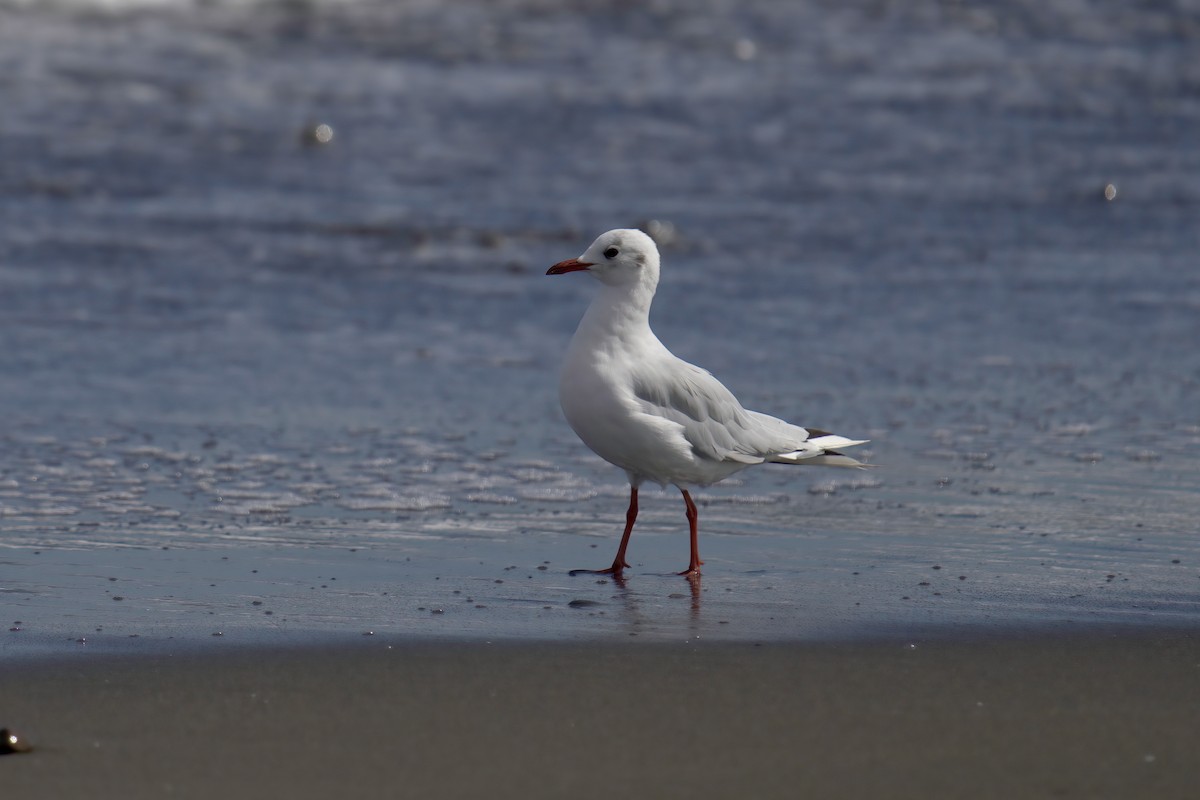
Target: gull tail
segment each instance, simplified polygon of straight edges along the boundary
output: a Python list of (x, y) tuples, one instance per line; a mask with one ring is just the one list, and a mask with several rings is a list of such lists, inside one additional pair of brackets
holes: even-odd
[(865, 468), (872, 466), (840, 452), (838, 448), (843, 448), (865, 444), (870, 440), (853, 440), (845, 437), (814, 429), (807, 429), (811, 437), (803, 443), (802, 447), (794, 451), (771, 456), (766, 459), (769, 463)]

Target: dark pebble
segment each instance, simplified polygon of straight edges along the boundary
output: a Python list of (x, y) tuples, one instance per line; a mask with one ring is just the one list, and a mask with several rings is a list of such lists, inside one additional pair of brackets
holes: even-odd
[(32, 752), (33, 747), (13, 730), (6, 728), (0, 728), (0, 755)]

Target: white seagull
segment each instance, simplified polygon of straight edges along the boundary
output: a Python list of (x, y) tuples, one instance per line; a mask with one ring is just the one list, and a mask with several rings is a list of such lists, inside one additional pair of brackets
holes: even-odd
[(674, 356), (650, 329), (649, 312), (659, 279), (659, 253), (651, 237), (635, 229), (616, 229), (600, 235), (582, 255), (550, 266), (548, 276), (585, 270), (602, 284), (569, 344), (560, 379), (560, 400), (566, 419), (583, 442), (604, 459), (626, 471), (631, 489), (625, 529), (614, 561), (608, 569), (575, 571), (620, 575), (627, 566), (626, 551), (638, 510), (638, 487), (645, 481), (676, 486), (683, 494), (690, 531), (690, 561), (682, 576), (699, 577), (698, 513), (688, 487), (709, 486), (751, 465), (766, 463), (863, 467), (862, 463), (837, 451), (842, 448), (866, 443), (810, 428), (800, 427), (768, 415), (745, 409), (728, 389), (708, 372)]

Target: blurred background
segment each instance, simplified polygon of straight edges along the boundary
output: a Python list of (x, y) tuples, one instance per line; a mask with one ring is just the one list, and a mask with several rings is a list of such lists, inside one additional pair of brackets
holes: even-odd
[[(652, 322), (669, 348), (716, 373), (749, 407), (872, 442), (872, 473), (762, 471), (705, 493), (709, 534), (835, 532), (873, 553), (962, 549), (1018, 572), (1030, 563), (1087, 569), (1085, 582), (1142, 564), (1152, 600), (1192, 602), (1200, 553), (1194, 540), (1200, 379), (1200, 3), (1014, 0), (992, 3), (549, 0), (0, 0), (0, 534), (9, 544), (211, 542), (232, 534), (244, 540), (334, 543), (569, 533), (616, 539), (625, 479), (579, 445), (557, 410), (556, 368), (592, 288), (586, 278), (545, 278), (543, 272), (611, 227), (642, 226), (661, 242), (665, 270)], [(671, 497), (646, 517), (675, 533), (683, 517)]]

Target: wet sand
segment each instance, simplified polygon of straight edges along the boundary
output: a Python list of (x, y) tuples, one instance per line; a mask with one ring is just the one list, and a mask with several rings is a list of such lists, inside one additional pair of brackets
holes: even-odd
[(426, 797), (799, 797), (1192, 797), (1200, 775), (1194, 751), (1196, 711), (1200, 706), (1200, 638), (1193, 633), (1121, 636), (1099, 633), (1083, 637), (836, 644), (431, 644), (378, 642), (340, 649), (244, 650), (225, 654), (118, 657), (0, 664), (0, 723), (22, 732), (38, 749), (0, 759), (0, 781), (12, 796), (46, 798), (421, 796)]
[(290, 647), (362, 640), (486, 642), (557, 641), (567, 643), (806, 642), (950, 639), (982, 630), (1017, 635), (1075, 635), (1089, 630), (1199, 630), (1193, 558), (1172, 558), (1179, 551), (1144, 541), (1114, 570), (1111, 560), (1051, 560), (1046, 539), (1002, 536), (955, 548), (901, 536), (800, 532), (791, 537), (749, 533), (702, 536), (705, 571), (702, 581), (690, 582), (674, 574), (686, 552), (686, 537), (649, 526), (635, 537), (636, 553), (623, 580), (567, 572), (610, 558), (614, 537), (531, 534), (358, 547), (309, 547), (300, 545), (144, 548), (9, 548), (0, 555), (0, 596), (5, 600), (0, 629), (0, 661), (87, 660), (102, 655), (152, 655), (183, 650), (222, 653), (241, 647)]

